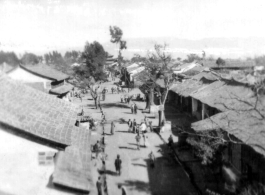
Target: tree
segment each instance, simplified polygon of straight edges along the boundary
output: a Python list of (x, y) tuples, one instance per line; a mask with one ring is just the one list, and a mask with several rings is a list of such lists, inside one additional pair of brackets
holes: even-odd
[(0, 64), (4, 63), (5, 61), (8, 64), (13, 65), (17, 65), (21, 62), (20, 61), (17, 56), (14, 52), (8, 52), (0, 51)]
[(121, 52), (123, 49), (127, 49), (126, 41), (122, 40), (123, 31), (118, 27), (116, 26), (110, 26), (110, 28), (111, 42), (119, 45), (118, 60), (119, 67), (121, 67), (121, 63), (123, 59)]
[(73, 50), (71, 51), (67, 51), (64, 56), (64, 59), (66, 62), (67, 63), (70, 65), (74, 63), (80, 62), (81, 56), (81, 52)]
[[(153, 104), (154, 94), (158, 97), (161, 108), (164, 108), (169, 89), (175, 78), (172, 70), (168, 66), (172, 59), (170, 55), (166, 53), (167, 45), (167, 44), (162, 45), (156, 44), (154, 47), (155, 51), (154, 53), (148, 52), (146, 60), (142, 63), (142, 65), (145, 69), (145, 74), (143, 74), (142, 78), (138, 78), (144, 82), (144, 84), (141, 88), (147, 97), (147, 103), (146, 108), (148, 109)], [(159, 111), (160, 118), (159, 116), (159, 125), (163, 124), (164, 119), (165, 121), (164, 109), (163, 109)]]
[(188, 54), (187, 57), (187, 59), (183, 60), (185, 63), (190, 63), (196, 61), (201, 61), (202, 59), (196, 54)]
[(22, 56), (21, 60), (22, 64), (27, 65), (34, 65), (39, 63), (40, 59), (40, 57), (32, 53), (26, 53)]
[(60, 53), (57, 51), (54, 51), (50, 52), (46, 54), (44, 54), (44, 59), (47, 65), (48, 63), (49, 65), (51, 64), (59, 66), (64, 65), (65, 65), (65, 62), (61, 54), (62, 53)]
[(95, 102), (96, 110), (98, 107), (98, 103), (99, 105), (101, 91), (102, 91), (100, 87), (100, 83), (106, 79), (106, 75), (103, 68), (107, 57), (107, 55), (102, 45), (96, 41), (92, 42), (91, 44), (87, 42), (85, 45), (84, 50), (81, 54), (81, 59), (83, 62), (83, 64), (74, 68), (74, 72), (75, 72), (74, 76), (78, 82), (77, 87), (85, 89), (89, 89), (91, 95)]
[(224, 66), (226, 63), (224, 59), (223, 61), (223, 59), (219, 57), (216, 61), (216, 64), (219, 66)]

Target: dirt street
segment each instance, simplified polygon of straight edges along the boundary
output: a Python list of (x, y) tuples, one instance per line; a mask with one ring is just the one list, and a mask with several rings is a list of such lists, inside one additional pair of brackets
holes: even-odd
[[(106, 170), (108, 190), (108, 194), (113, 195), (121, 194), (121, 192), (116, 185), (121, 184), (125, 186), (129, 195), (142, 195), (146, 194), (161, 195), (181, 195), (196, 194), (196, 193), (182, 169), (178, 164), (167, 155), (167, 151), (160, 137), (155, 133), (149, 132), (146, 134), (149, 142), (148, 147), (143, 147), (143, 137), (141, 140), (141, 147), (138, 151), (135, 138), (136, 134), (128, 132), (128, 125), (124, 123), (120, 123), (120, 121), (126, 121), (136, 119), (137, 123), (139, 123), (143, 120), (145, 115), (141, 111), (145, 106), (145, 102), (135, 102), (139, 109), (138, 114), (131, 114), (130, 105), (120, 102), (120, 98), (121, 94), (112, 94), (110, 89), (113, 85), (113, 82), (110, 82), (102, 84), (108, 88), (108, 92), (106, 95), (106, 100), (101, 102), (102, 109), (106, 114), (107, 124), (104, 126), (105, 130), (105, 137), (106, 147), (105, 151), (108, 156), (106, 162)], [(99, 109), (95, 110), (94, 102), (89, 94), (86, 94), (82, 102), (78, 99), (74, 99), (74, 103), (84, 107), (85, 115), (89, 115), (96, 119), (101, 119), (101, 114)], [(98, 169), (101, 169), (102, 165), (102, 161), (93, 159), (91, 167), (93, 176), (95, 183), (99, 175)], [(91, 144), (95, 144), (102, 136), (102, 126), (98, 125), (96, 131), (92, 131), (92, 137)], [(122, 161), (122, 169), (120, 177), (117, 175), (115, 171), (114, 161), (119, 153)], [(152, 150), (156, 158), (155, 168), (151, 168), (148, 155)], [(110, 122), (114, 120), (116, 125), (114, 135), (110, 135)], [(128, 94), (136, 94), (141, 93), (139, 89), (134, 89)], [(97, 194), (96, 187), (92, 185), (91, 194)], [(158, 119), (150, 118), (148, 120), (152, 120), (155, 127), (158, 123)]]

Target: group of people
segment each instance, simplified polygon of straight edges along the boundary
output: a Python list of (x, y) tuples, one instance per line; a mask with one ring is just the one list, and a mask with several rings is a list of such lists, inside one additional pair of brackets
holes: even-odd
[[(108, 194), (107, 182), (106, 175), (106, 164), (105, 162), (106, 158), (105, 158), (103, 159), (102, 160), (102, 167), (100, 171), (101, 175), (99, 176), (96, 184), (98, 193), (98, 195), (102, 195), (104, 191), (104, 194)], [(116, 173), (117, 175), (121, 175), (121, 171), (122, 159), (121, 161), (120, 156), (118, 153), (117, 157), (114, 162)], [(119, 184), (118, 187), (120, 189), (121, 189), (123, 195), (126, 195), (127, 193), (126, 188), (123, 186)]]
[(130, 109), (131, 107), (131, 113), (133, 114), (137, 114), (138, 107), (137, 106), (135, 102), (132, 104), (131, 105)]
[(138, 133), (142, 132), (144, 133), (148, 131), (148, 127), (150, 132), (151, 132), (155, 131), (153, 130), (152, 121), (148, 121), (150, 120), (145, 116), (145, 117), (142, 123), (141, 124), (137, 124), (136, 119), (133, 120), (133, 122), (130, 118), (127, 123), (129, 128), (128, 129), (129, 132)]
[(131, 99), (129, 96), (125, 95), (121, 95), (121, 103), (125, 103), (129, 104)]

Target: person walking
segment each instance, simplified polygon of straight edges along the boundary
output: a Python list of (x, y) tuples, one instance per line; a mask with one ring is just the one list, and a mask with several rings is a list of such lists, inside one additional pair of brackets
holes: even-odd
[(116, 172), (118, 175), (121, 175), (121, 166), (122, 162), (120, 158), (120, 155), (118, 154), (116, 159), (115, 160), (115, 164), (114, 162), (115, 166)]
[(124, 186), (120, 184), (119, 183), (118, 188), (121, 189), (122, 194), (120, 195), (127, 195), (127, 191), (125, 187), (126, 186)]
[(145, 123), (143, 122), (142, 121), (140, 128), (140, 132), (145, 133), (147, 132), (147, 127)]
[(149, 120), (145, 115), (144, 121), (147, 127), (148, 125), (149, 127)]
[(146, 146), (146, 141), (147, 135), (146, 137), (145, 133), (142, 134), (143, 140), (143, 144), (145, 148)]
[(151, 152), (149, 155), (150, 163), (150, 167), (153, 168), (155, 167), (155, 157), (152, 151)]
[(137, 114), (137, 108), (138, 110), (136, 103), (134, 103), (134, 114)]
[(130, 133), (132, 130), (132, 123), (131, 119), (129, 119), (128, 124), (129, 129), (128, 130)]
[(112, 136), (114, 133), (115, 125), (113, 120), (111, 123), (111, 132), (110, 132)]
[(153, 131), (152, 121), (149, 121), (149, 124), (150, 132), (154, 132)]
[(133, 131), (133, 133), (136, 133), (137, 123), (136, 124), (136, 120), (135, 118), (132, 125)]
[(96, 155), (96, 159), (98, 159), (98, 155), (100, 151), (100, 144), (98, 140), (97, 142), (93, 147), (94, 152), (95, 150)]
[(133, 115), (134, 113), (134, 104), (131, 104), (131, 111)]
[(98, 195), (102, 195), (102, 184), (101, 177), (99, 176), (97, 181), (96, 184), (98, 192)]
[(137, 145), (137, 149), (140, 150), (140, 143), (141, 135), (140, 137), (139, 133), (137, 133), (136, 137), (135, 137)]
[(107, 182), (107, 178), (105, 173), (103, 176), (102, 174), (102, 178), (103, 182), (101, 183), (103, 183), (102, 187), (103, 187), (104, 194), (108, 194)]

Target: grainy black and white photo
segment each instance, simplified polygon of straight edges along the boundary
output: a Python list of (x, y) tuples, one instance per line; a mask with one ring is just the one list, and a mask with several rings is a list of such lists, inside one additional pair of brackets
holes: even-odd
[(265, 11), (265, 0), (68, 0), (0, 0), (0, 195), (259, 195), (265, 195)]

